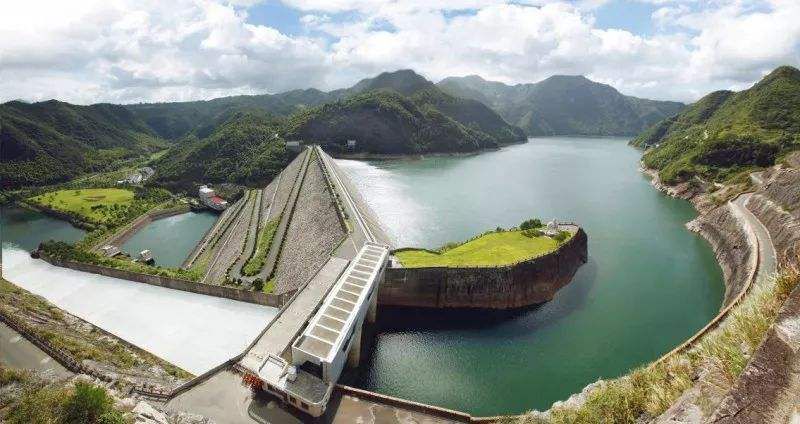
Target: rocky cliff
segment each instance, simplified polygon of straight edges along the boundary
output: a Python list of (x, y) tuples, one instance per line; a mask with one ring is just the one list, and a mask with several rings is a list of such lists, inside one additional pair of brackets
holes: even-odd
[(382, 305), (414, 307), (504, 309), (523, 307), (550, 301), (557, 291), (570, 282), (578, 268), (587, 261), (587, 234), (580, 228), (575, 235), (552, 253), (510, 266), (478, 268), (431, 267), (427, 268), (391, 268), (387, 270), (385, 282), (380, 287), (378, 302)]

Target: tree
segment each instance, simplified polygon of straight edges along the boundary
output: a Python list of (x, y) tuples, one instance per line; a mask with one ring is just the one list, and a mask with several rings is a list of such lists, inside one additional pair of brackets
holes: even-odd
[(540, 219), (536, 218), (532, 218), (522, 222), (520, 225), (520, 229), (523, 230), (528, 230), (538, 228), (542, 226), (542, 223)]

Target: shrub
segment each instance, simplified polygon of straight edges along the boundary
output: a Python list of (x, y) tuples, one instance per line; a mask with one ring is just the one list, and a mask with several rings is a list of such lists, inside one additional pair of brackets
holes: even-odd
[(569, 237), (570, 233), (566, 231), (560, 231), (555, 235), (552, 238), (560, 243), (564, 241)]
[[(65, 405), (65, 413), (64, 422), (70, 424), (99, 423), (101, 418), (105, 416), (109, 419), (113, 417), (109, 416), (114, 413), (112, 400), (108, 395), (105, 389), (85, 382), (77, 382), (75, 386), (75, 392), (67, 401)], [(101, 422), (114, 422), (105, 420)]]
[(535, 229), (525, 229), (522, 231), (522, 235), (526, 237), (532, 238), (539, 237), (543, 236), (544, 234), (541, 230)]
[(258, 291), (262, 291), (264, 286), (264, 283), (262, 279), (260, 278), (256, 278), (253, 283), (254, 290)]
[(542, 223), (540, 219), (536, 218), (532, 218), (522, 222), (519, 227), (522, 230), (528, 230), (538, 228), (542, 226)]

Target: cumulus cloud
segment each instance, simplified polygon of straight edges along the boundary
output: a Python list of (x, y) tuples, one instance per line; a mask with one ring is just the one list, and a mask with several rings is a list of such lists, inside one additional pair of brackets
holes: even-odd
[(800, 3), (793, 0), (638, 0), (653, 4), (654, 31), (647, 36), (620, 29), (598, 27), (594, 15), (607, 0), (559, 1), (446, 0), (283, 0), (284, 4), (300, 12), (301, 35), (287, 35), (271, 27), (248, 22), (248, 9), (259, 0), (92, 1), (56, 2), (30, 0), (4, 3), (0, 19), (0, 100), (19, 98), (34, 100), (56, 98), (77, 103), (157, 101), (204, 99), (226, 95), (277, 92), (295, 88), (338, 88), (383, 71), (410, 67), (436, 81), (447, 76), (476, 74), (508, 83), (534, 82), (555, 74), (581, 74), (613, 85), (623, 92), (646, 97), (691, 101), (713, 89), (745, 87), (776, 66), (800, 63)]

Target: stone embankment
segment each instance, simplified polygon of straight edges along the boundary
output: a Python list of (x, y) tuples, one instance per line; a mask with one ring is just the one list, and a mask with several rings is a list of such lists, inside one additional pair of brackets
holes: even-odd
[(346, 235), (341, 223), (336, 204), (330, 192), (323, 172), (316, 160), (312, 160), (309, 164), (285, 238), (276, 270), (276, 282), (275, 293), (285, 293), (295, 290), (312, 276), (328, 259), (332, 252)]
[(386, 279), (379, 289), (378, 304), (390, 306), (441, 308), (459, 308), (504, 309), (524, 307), (546, 302), (552, 299), (556, 292), (571, 281), (578, 268), (588, 260), (587, 244), (588, 238), (583, 229), (577, 227), (575, 234), (554, 252), (512, 265), (495, 267), (467, 268), (445, 267), (387, 268)]

